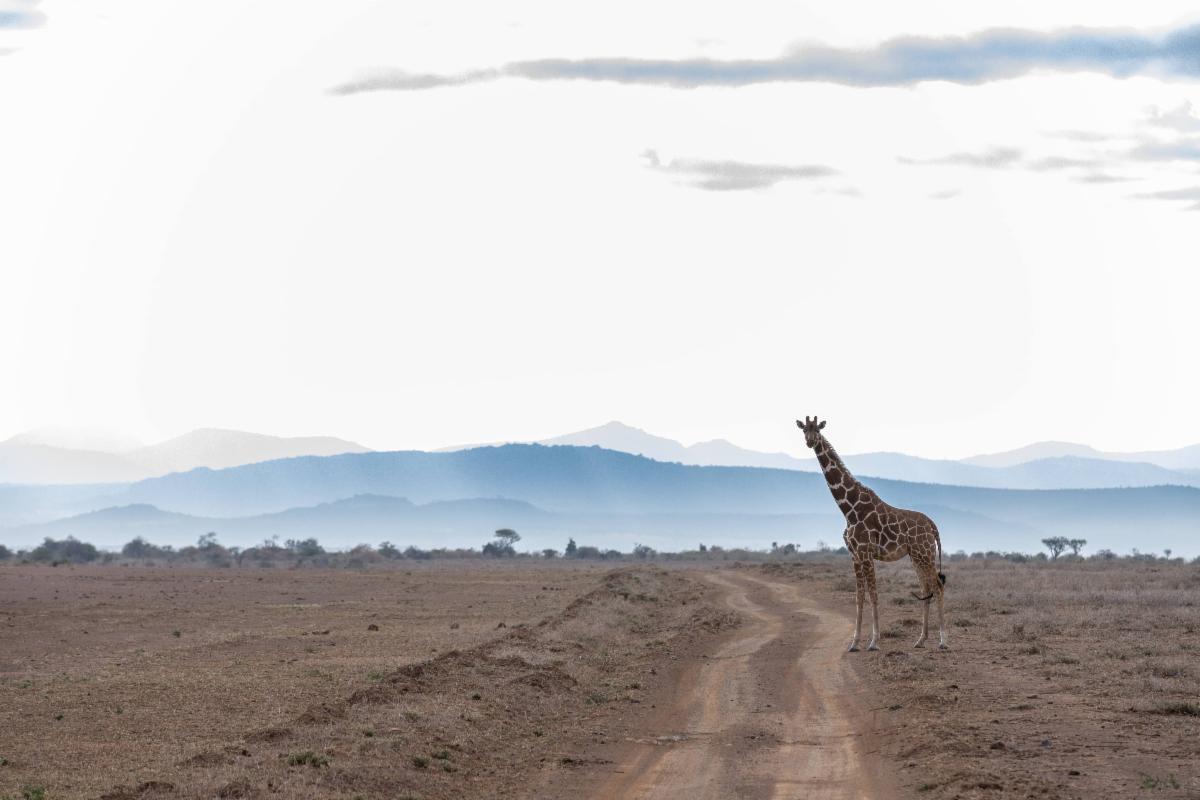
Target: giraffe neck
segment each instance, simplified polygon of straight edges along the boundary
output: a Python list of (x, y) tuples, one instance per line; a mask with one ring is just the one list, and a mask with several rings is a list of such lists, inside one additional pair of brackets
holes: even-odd
[(856, 493), (865, 489), (849, 471), (830, 443), (821, 435), (818, 439), (814, 451), (820, 464), (833, 498), (844, 515), (848, 515), (853, 508), (853, 504), (848, 496), (850, 490), (854, 489)]

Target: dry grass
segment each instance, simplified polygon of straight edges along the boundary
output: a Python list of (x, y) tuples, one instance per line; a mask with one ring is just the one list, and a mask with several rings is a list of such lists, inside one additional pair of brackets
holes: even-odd
[[(871, 707), (899, 706), (881, 724), (895, 731), (884, 748), (908, 777), (909, 788), (923, 797), (1061, 797), (1112, 796), (1195, 797), (1200, 791), (1200, 566), (1179, 563), (1115, 561), (1067, 561), (1019, 564), (997, 559), (946, 563), (949, 652), (911, 650), (921, 605), (905, 598), (916, 582), (908, 564), (879, 566), (884, 652), (856, 661), (878, 696), (870, 698)], [(854, 601), (842, 578), (825, 581), (833, 602), (852, 610)]]

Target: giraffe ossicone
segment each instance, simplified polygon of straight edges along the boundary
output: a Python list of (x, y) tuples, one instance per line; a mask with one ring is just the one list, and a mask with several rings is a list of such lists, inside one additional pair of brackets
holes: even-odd
[(847, 524), (843, 537), (852, 558), (856, 581), (856, 622), (849, 652), (858, 651), (861, 634), (864, 600), (869, 598), (872, 608), (872, 631), (867, 650), (878, 650), (879, 620), (874, 561), (892, 562), (909, 555), (921, 585), (921, 594), (915, 596), (924, 603), (921, 636), (914, 645), (921, 648), (928, 637), (930, 602), (936, 600), (938, 612), (939, 648), (946, 649), (943, 600), (946, 575), (941, 571), (942, 553), (939, 531), (933, 521), (923, 513), (894, 507), (886, 503), (871, 489), (854, 478), (821, 431), (827, 423), (806, 416), (805, 422), (795, 421), (805, 436), (807, 446), (814, 451), (834, 500), (845, 517)]

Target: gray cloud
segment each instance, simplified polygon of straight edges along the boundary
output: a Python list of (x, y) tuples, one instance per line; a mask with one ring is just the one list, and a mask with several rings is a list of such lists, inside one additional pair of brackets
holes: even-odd
[(1046, 131), (1044, 135), (1051, 137), (1083, 142), (1101, 142), (1124, 137), (1091, 131), (1075, 130), (1059, 130), (1057, 131)]
[(702, 58), (677, 60), (625, 58), (547, 59), (514, 62), (495, 68), (453, 75), (437, 75), (394, 72), (334, 87), (337, 94), (384, 90), (416, 90), (437, 88), (508, 77), (519, 77), (537, 81), (560, 80), (602, 81), (686, 89), (707, 86), (735, 87), (772, 82), (828, 82), (857, 87), (906, 86), (929, 80), (971, 84), (1018, 77), (1036, 69), (1064, 72), (1097, 72), (1119, 78), (1143, 74), (1200, 78), (1200, 24), (1157, 35), (1126, 29), (1072, 28), (1049, 33), (1015, 29), (994, 29), (963, 37), (905, 37), (888, 40), (872, 48), (852, 49), (813, 45), (798, 46), (776, 58), (728, 60)]
[(1189, 161), (1200, 160), (1200, 137), (1186, 137), (1171, 141), (1147, 140), (1128, 151), (1129, 156), (1135, 159), (1147, 161)]
[(911, 165), (950, 165), (992, 168), (1005, 168), (1018, 165), (1022, 159), (1022, 152), (1016, 148), (996, 147), (979, 153), (965, 152), (959, 152), (939, 157), (928, 159), (917, 159), (902, 157), (898, 159), (901, 163)]
[(400, 71), (389, 71), (367, 76), (338, 86), (331, 90), (335, 94), (351, 94), (374, 91), (389, 90), (414, 91), (462, 85), (481, 82), (501, 77), (501, 72), (497, 70), (480, 70), (455, 75), (413, 74)]
[(1081, 168), (1093, 168), (1098, 166), (1102, 163), (1100, 159), (1052, 156), (1032, 160), (1025, 164), (1028, 168), (1037, 171), (1046, 171)]
[(1098, 184), (1105, 184), (1125, 182), (1136, 179), (1100, 172), (1092, 172), (1074, 178), (1074, 180), (1081, 183)]
[(784, 181), (819, 179), (839, 174), (837, 170), (823, 165), (792, 165), (745, 162), (730, 160), (678, 159), (667, 162), (662, 162), (655, 150), (647, 150), (642, 155), (648, 168), (685, 179), (691, 185), (697, 188), (715, 191), (734, 191), (766, 188)]
[(1185, 209), (1192, 211), (1200, 211), (1200, 186), (1187, 188), (1143, 193), (1132, 196), (1140, 199), (1151, 199), (1175, 201), (1186, 201), (1192, 204)]
[(1164, 111), (1157, 108), (1150, 108), (1146, 124), (1170, 129), (1181, 132), (1189, 132), (1200, 131), (1200, 117), (1193, 112), (1193, 105), (1189, 102), (1185, 102), (1178, 107)]

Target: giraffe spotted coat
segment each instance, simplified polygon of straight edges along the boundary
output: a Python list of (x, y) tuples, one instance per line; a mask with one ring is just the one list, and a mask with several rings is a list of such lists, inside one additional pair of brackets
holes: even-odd
[(872, 608), (872, 631), (867, 650), (877, 650), (879, 623), (874, 561), (892, 562), (909, 555), (919, 578), (924, 609), (921, 634), (915, 646), (922, 647), (928, 636), (930, 601), (936, 601), (938, 610), (939, 648), (946, 648), (943, 601), (945, 577), (941, 572), (941, 544), (938, 529), (931, 519), (922, 513), (894, 507), (886, 503), (871, 489), (854, 478), (821, 432), (826, 422), (806, 418), (806, 422), (796, 421), (806, 437), (806, 444), (815, 451), (832, 496), (848, 522), (843, 537), (852, 558), (856, 581), (856, 623), (849, 651), (858, 651), (865, 598), (869, 598)]

